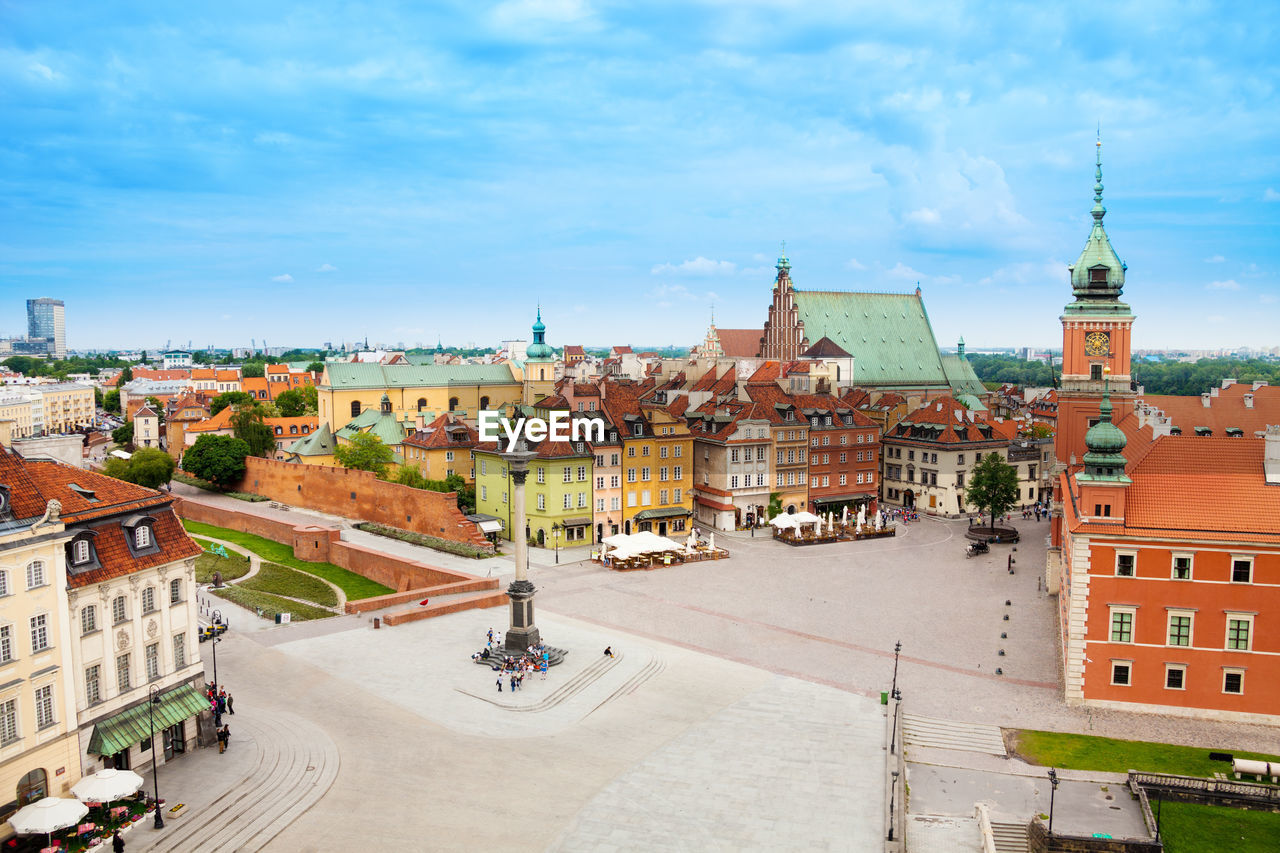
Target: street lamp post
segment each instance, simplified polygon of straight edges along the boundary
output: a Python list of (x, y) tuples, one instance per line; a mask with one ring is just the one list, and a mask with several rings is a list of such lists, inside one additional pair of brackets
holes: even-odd
[(215, 689), (219, 686), (217, 674), (216, 653), (216, 646), (219, 641), (219, 636), (217, 630), (217, 626), (220, 622), (221, 618), (221, 614), (219, 610), (215, 610), (211, 615), (213, 622), (212, 635), (211, 640), (213, 655), (214, 683)]
[(893, 842), (894, 838), (895, 819), (894, 816), (894, 806), (897, 782), (899, 775), (899, 771), (895, 769), (891, 773), (892, 779), (889, 815), (890, 822), (888, 832), (888, 840)]
[(154, 707), (160, 703), (159, 692), (159, 686), (153, 684), (149, 689), (148, 711), (151, 734), (151, 744), (153, 777), (155, 801), (155, 812), (154, 829), (163, 829), (164, 825), (161, 811), (158, 787), (158, 772), (157, 768), (154, 717)]
[(555, 552), (555, 564), (558, 565), (558, 543), (562, 526), (557, 522), (553, 522), (553, 533)]
[(899, 655), (902, 645), (900, 641), (896, 641), (894, 651), (895, 659), (892, 683), (891, 689), (891, 693), (896, 692), (896, 679), (898, 668)]
[(896, 725), (897, 723), (898, 711), (902, 698), (901, 692), (895, 688), (891, 695), (895, 702), (894, 709), (894, 716), (893, 725), (891, 729), (891, 754), (895, 754)]
[(1052, 838), (1054, 810), (1054, 802), (1059, 780), (1056, 772), (1056, 768), (1051, 768), (1048, 773), (1048, 778), (1051, 784), (1051, 803), (1049, 815), (1048, 835)]

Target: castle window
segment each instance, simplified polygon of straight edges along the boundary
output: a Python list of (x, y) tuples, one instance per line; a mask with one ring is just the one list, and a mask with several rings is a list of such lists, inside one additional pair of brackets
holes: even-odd
[(1098, 285), (1105, 286), (1107, 283), (1107, 275), (1108, 271), (1106, 267), (1095, 267), (1090, 269), (1089, 282), (1092, 287)]
[(1090, 365), (1090, 379), (1094, 381), (1101, 381), (1103, 378), (1103, 365), (1096, 363)]
[(356, 417), (360, 414), (361, 410), (361, 405), (359, 401), (353, 401), (350, 405), (350, 412), (352, 417)]

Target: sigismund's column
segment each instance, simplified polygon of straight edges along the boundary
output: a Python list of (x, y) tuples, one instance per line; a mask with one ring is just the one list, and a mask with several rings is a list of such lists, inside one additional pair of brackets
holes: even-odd
[(508, 464), (513, 485), (513, 517), (511, 535), (515, 548), (515, 578), (507, 590), (510, 602), (510, 625), (505, 637), (505, 647), (514, 652), (522, 652), (540, 642), (540, 633), (534, 623), (534, 605), (535, 587), (528, 579), (528, 545), (526, 531), (525, 482), (529, 471), (528, 466), (530, 461), (537, 456), (536, 452), (529, 450), (524, 442), (520, 441), (510, 450), (502, 455)]

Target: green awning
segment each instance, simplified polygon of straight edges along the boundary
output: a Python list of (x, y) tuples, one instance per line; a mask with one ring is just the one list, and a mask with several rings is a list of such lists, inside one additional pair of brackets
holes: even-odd
[[(89, 753), (104, 756), (113, 755), (150, 738), (152, 729), (148, 711), (148, 702), (144, 701), (96, 724), (88, 748)], [(188, 683), (166, 693), (158, 694), (159, 702), (153, 709), (155, 732), (177, 724), (210, 708), (209, 700)]]
[(641, 511), (634, 517), (636, 521), (642, 521), (654, 519), (687, 516), (691, 514), (690, 510), (680, 507), (667, 507), (669, 508), (647, 509)]

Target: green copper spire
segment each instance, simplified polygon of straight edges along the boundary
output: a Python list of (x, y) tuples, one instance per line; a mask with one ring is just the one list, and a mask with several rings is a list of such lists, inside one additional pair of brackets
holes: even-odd
[(1103, 201), (1103, 193), (1100, 132), (1096, 144), (1094, 201), (1091, 211), (1093, 224), (1085, 246), (1075, 264), (1070, 267), (1072, 290), (1077, 302), (1066, 310), (1123, 310), (1127, 313), (1127, 307), (1119, 303), (1124, 284), (1126, 265), (1121, 261), (1111, 245), (1103, 223), (1106, 211)]
[(777, 264), (777, 268), (780, 274), (784, 269), (789, 270), (791, 266), (786, 253), (786, 246), (785, 241), (781, 241), (781, 252)]
[(1085, 443), (1088, 450), (1084, 456), (1085, 472), (1095, 479), (1113, 479), (1124, 476), (1124, 472), (1127, 461), (1123, 454), (1127, 441), (1125, 435), (1112, 421), (1113, 407), (1107, 390), (1104, 394), (1099, 410), (1100, 420), (1086, 431)]
[(537, 318), (532, 327), (534, 341), (527, 349), (526, 358), (530, 360), (548, 360), (554, 355), (551, 347), (545, 343), (545, 325), (541, 319), (540, 304), (537, 310)]
[(1102, 144), (1100, 138), (1100, 126), (1096, 143), (1096, 162), (1094, 196), (1094, 206), (1091, 212), (1094, 219), (1100, 222), (1105, 215), (1106, 210), (1102, 203), (1103, 193), (1101, 154)]

